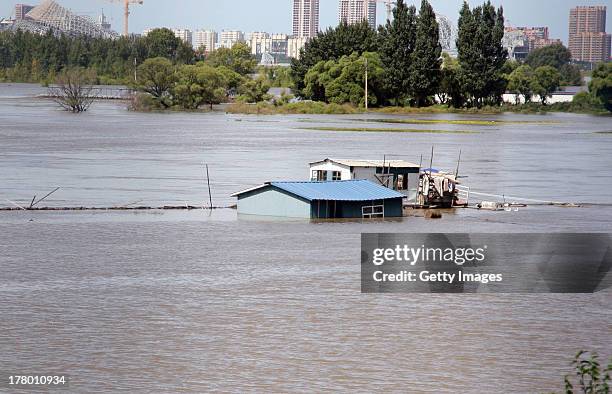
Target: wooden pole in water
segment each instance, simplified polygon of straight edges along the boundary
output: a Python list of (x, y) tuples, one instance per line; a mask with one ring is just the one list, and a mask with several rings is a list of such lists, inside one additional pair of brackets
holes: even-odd
[(49, 192), (48, 194), (41, 198), (31, 204), (30, 208), (34, 207), (35, 206), (60, 189), (60, 187), (56, 187), (53, 191)]
[(456, 179), (458, 180), (459, 169), (461, 160), (461, 156), (462, 152), (461, 149), (459, 153), (459, 157), (458, 161), (455, 176), (456, 174)]
[(431, 177), (433, 164), (434, 150), (434, 146), (432, 146), (431, 155), (429, 171)]
[(209, 173), (208, 164), (205, 164), (206, 170), (207, 181), (209, 198), (210, 208), (212, 209), (213, 206), (212, 201), (211, 190), (210, 186), (210, 182)]

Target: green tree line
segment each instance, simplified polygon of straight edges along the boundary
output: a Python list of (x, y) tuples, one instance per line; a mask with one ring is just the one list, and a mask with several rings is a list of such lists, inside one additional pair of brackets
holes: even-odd
[(145, 60), (137, 69), (137, 82), (133, 86), (145, 95), (137, 95), (132, 105), (134, 109), (145, 110), (178, 107), (183, 109), (194, 110), (203, 105), (207, 105), (211, 107), (215, 104), (228, 101), (231, 97), (244, 102), (260, 102), (271, 98), (267, 93), (271, 86), (266, 74), (260, 74), (253, 77), (256, 63), (247, 46), (239, 43), (230, 48), (223, 48), (214, 52), (204, 60), (189, 64), (174, 63), (166, 57), (156, 57)]
[(179, 39), (169, 29), (156, 29), (145, 37), (123, 37), (116, 39), (109, 39), (86, 37), (72, 37), (62, 34), (58, 35), (50, 31), (44, 35), (40, 35), (21, 30), (0, 32), (0, 80), (19, 82), (53, 82), (62, 69), (77, 67), (88, 69), (97, 75), (100, 83), (126, 83), (132, 80), (135, 68), (149, 58), (164, 57), (177, 64), (189, 64), (195, 61), (195, 54), (192, 48)]
[[(368, 105), (373, 106), (428, 106), (437, 102), (456, 108), (499, 106), (503, 103), (502, 96), (507, 90), (524, 97), (528, 103), (537, 95), (541, 105), (546, 105), (551, 94), (563, 85), (581, 85), (582, 78), (580, 69), (571, 63), (571, 54), (567, 48), (560, 44), (533, 50), (523, 64), (508, 60), (508, 54), (502, 44), (504, 33), (504, 8), (496, 8), (488, 1), (472, 9), (465, 1), (459, 13), (457, 46), (458, 54), (456, 60), (440, 50), (439, 28), (433, 9), (427, 0), (422, 0), (420, 8), (409, 6), (402, 0), (398, 0), (391, 20), (374, 31), (366, 22), (350, 25), (343, 23), (334, 28), (329, 28), (307, 43), (301, 52), (300, 58), (292, 60), (290, 74), (296, 94), (303, 99), (337, 104), (348, 103), (361, 106), (365, 104), (365, 80), (366, 63), (369, 79)], [(593, 88), (587, 93), (577, 96), (577, 109), (584, 109), (589, 106), (596, 110), (603, 108), (609, 100), (606, 96), (607, 77), (600, 77), (608, 69), (603, 65), (595, 82), (589, 85)]]
[[(346, 63), (347, 58), (356, 59), (366, 53), (377, 54), (376, 61), (371, 64), (376, 78), (374, 91), (367, 103), (374, 105), (427, 106), (433, 104), (436, 94), (440, 93), (442, 87), (457, 87), (449, 96), (449, 103), (457, 107), (464, 106), (480, 107), (487, 104), (499, 104), (505, 90), (504, 69), (508, 54), (501, 44), (504, 32), (503, 8), (495, 9), (489, 1), (473, 10), (465, 2), (460, 12), (458, 46), (459, 55), (457, 67), (444, 70), (442, 58), (442, 49), (439, 43), (439, 28), (433, 8), (427, 0), (422, 0), (420, 8), (409, 6), (402, 0), (398, 0), (393, 13), (393, 19), (376, 31), (365, 22), (358, 24), (341, 24), (322, 33), (308, 43), (302, 51), (300, 58), (292, 61), (292, 75), (297, 92), (302, 98), (330, 102), (342, 101), (346, 94), (341, 90), (333, 89), (338, 71), (330, 62)], [(312, 80), (319, 81), (317, 86), (312, 86)], [(355, 85), (353, 95), (359, 91)], [(322, 74), (316, 77), (312, 74)]]
[[(299, 59), (293, 59), (290, 67), (257, 68), (255, 60), (246, 44), (238, 44), (232, 48), (221, 48), (207, 55), (196, 52), (167, 29), (155, 29), (145, 37), (106, 39), (58, 35), (51, 32), (41, 35), (20, 31), (0, 31), (0, 81), (53, 83), (62, 71), (74, 68), (85, 69), (88, 75), (94, 75), (96, 83), (125, 84), (135, 87), (148, 95), (139, 99), (148, 106), (163, 108), (178, 106), (189, 109), (235, 98), (249, 103), (270, 99), (266, 89), (270, 87), (291, 87), (299, 98), (333, 104), (365, 105), (365, 75), (367, 69), (369, 90), (367, 99), (369, 106), (407, 106), (422, 107), (439, 103), (456, 108), (466, 108), (501, 105), (503, 92), (509, 91), (526, 99), (528, 106), (537, 95), (541, 106), (547, 104), (548, 97), (561, 86), (581, 83), (580, 69), (570, 63), (571, 53), (563, 45), (554, 45), (533, 51), (523, 63), (508, 60), (506, 51), (503, 47), (504, 19), (503, 8), (495, 8), (489, 1), (472, 8), (465, 1), (459, 13), (457, 46), (458, 58), (452, 58), (441, 50), (439, 42), (439, 28), (433, 9), (427, 0), (422, 0), (419, 9), (398, 0), (391, 20), (376, 30), (371, 28), (366, 21), (356, 24), (343, 23), (320, 33), (306, 44)], [(572, 108), (598, 111), (610, 108), (610, 66), (602, 65), (594, 72), (589, 91), (576, 96)]]

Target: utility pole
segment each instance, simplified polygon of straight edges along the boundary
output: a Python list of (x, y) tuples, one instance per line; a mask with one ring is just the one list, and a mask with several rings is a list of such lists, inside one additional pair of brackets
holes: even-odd
[(368, 60), (366, 56), (365, 61), (365, 109), (367, 112), (368, 108)]

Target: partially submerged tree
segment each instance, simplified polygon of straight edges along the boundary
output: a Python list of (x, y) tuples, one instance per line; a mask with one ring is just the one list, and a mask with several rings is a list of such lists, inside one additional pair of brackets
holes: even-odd
[(93, 83), (95, 79), (94, 75), (83, 68), (77, 67), (63, 70), (57, 77), (55, 86), (49, 88), (49, 94), (53, 99), (57, 103), (65, 110), (75, 113), (86, 112), (96, 97), (94, 90)]
[(186, 109), (196, 109), (201, 105), (208, 104), (212, 110), (214, 104), (220, 103), (227, 98), (226, 92), (227, 82), (223, 74), (218, 69), (202, 63), (195, 65), (186, 65), (181, 67), (178, 74), (178, 80), (171, 90), (172, 97), (175, 103)]
[(270, 100), (273, 97), (267, 93), (270, 89), (270, 85), (266, 78), (259, 77), (255, 79), (248, 79), (239, 87), (238, 91), (239, 95), (238, 100), (243, 102), (254, 103)]
[(161, 56), (156, 58), (148, 59), (138, 67), (138, 73), (139, 79), (137, 89), (151, 95), (156, 103), (162, 107), (166, 108), (170, 106), (170, 99), (169, 90), (173, 87), (177, 77), (175, 72), (175, 68), (171, 61)]

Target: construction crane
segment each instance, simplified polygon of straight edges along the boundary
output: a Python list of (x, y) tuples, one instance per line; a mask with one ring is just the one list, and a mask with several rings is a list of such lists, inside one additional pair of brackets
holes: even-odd
[(393, 9), (395, 6), (396, 2), (393, 0), (376, 0), (377, 2), (385, 4), (387, 16), (387, 20), (391, 20), (392, 18)]
[(126, 38), (129, 34), (129, 22), (130, 8), (130, 4), (137, 4), (141, 5), (143, 4), (143, 0), (109, 0), (112, 2), (123, 2), (124, 4), (124, 30), (123, 34)]

